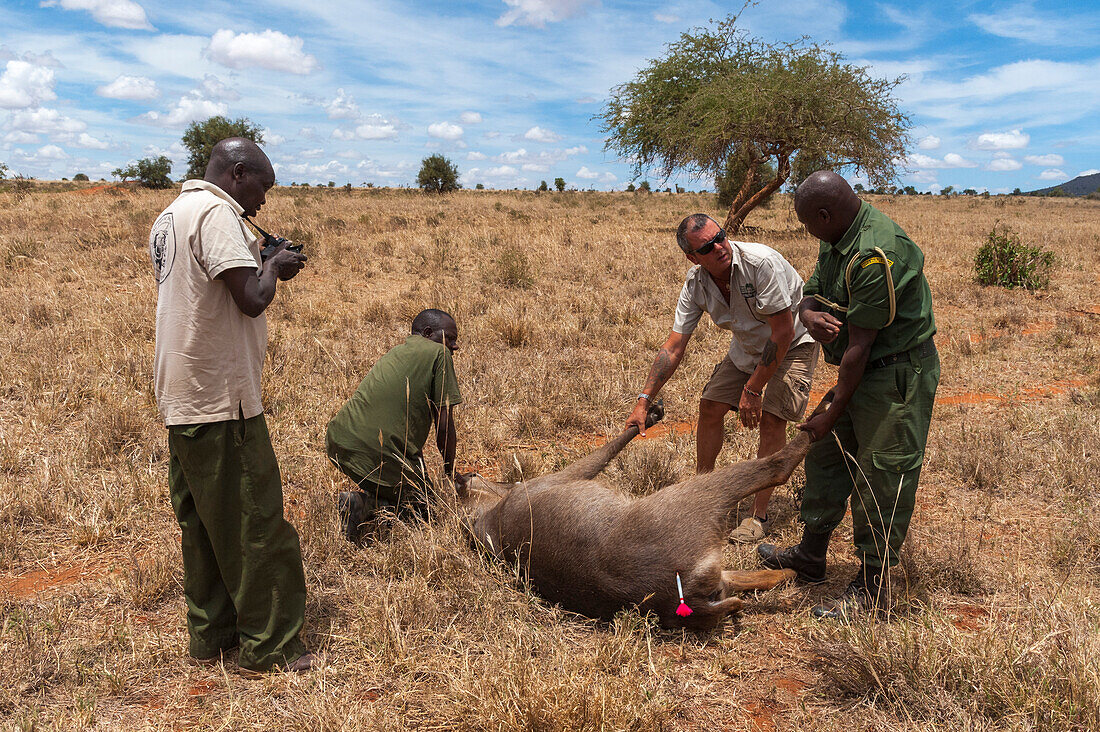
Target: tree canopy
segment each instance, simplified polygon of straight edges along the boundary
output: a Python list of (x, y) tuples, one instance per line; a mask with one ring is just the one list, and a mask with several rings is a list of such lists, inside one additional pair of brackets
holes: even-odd
[(458, 181), (458, 172), (457, 167), (441, 154), (434, 154), (422, 160), (422, 166), (417, 177), (417, 184), (423, 191), (441, 193), (457, 190), (461, 187)]
[[(737, 27), (738, 14), (681, 34), (679, 41), (668, 45), (664, 57), (653, 60), (630, 81), (614, 88), (600, 116), (607, 139), (606, 148), (634, 162), (636, 176), (652, 168), (667, 178), (677, 171), (714, 178), (724, 173), (731, 157), (743, 159), (746, 173), (726, 219), (726, 227), (736, 232), (748, 212), (780, 187), (791, 174), (793, 160), (802, 160), (799, 172), (804, 175), (810, 161), (825, 161), (835, 168), (852, 167), (872, 181), (885, 183), (895, 178), (896, 162), (906, 155), (908, 118), (900, 112), (891, 92), (904, 80), (871, 78), (866, 69), (846, 63), (841, 55), (806, 38), (793, 42), (766, 42)], [(775, 177), (751, 194), (766, 162), (774, 163)]]
[(204, 177), (214, 145), (221, 140), (232, 137), (244, 137), (259, 144), (263, 144), (263, 136), (261, 127), (252, 123), (249, 119), (243, 117), (232, 121), (222, 116), (214, 116), (202, 122), (195, 121), (190, 124), (184, 133), (181, 142), (189, 151), (187, 179), (200, 179)]
[(124, 181), (131, 178), (137, 180), (140, 185), (147, 188), (160, 189), (171, 187), (172, 182), (169, 177), (171, 170), (171, 162), (169, 158), (163, 155), (155, 158), (144, 158), (123, 168), (118, 168), (112, 171), (112, 175)]

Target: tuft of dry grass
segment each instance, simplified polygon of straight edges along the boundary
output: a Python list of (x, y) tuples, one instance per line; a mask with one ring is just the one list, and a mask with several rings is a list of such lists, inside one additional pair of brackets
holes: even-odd
[[(828, 588), (785, 587), (748, 599), (742, 618), (700, 637), (663, 632), (634, 612), (602, 625), (548, 606), (519, 582), (516, 572), (470, 551), (450, 495), (434, 524), (391, 524), (360, 548), (342, 539), (332, 505), (345, 480), (324, 457), (324, 427), (377, 358), (407, 336), (410, 318), (425, 307), (442, 307), (457, 316), (461, 347), (455, 363), (465, 401), (458, 411), (460, 466), (511, 482), (567, 465), (619, 430), (667, 330), (687, 265), (674, 243), (674, 227), (687, 212), (716, 212), (712, 196), (462, 191), (442, 198), (395, 190), (276, 189), (269, 196), (261, 226), (305, 243), (311, 264), (297, 279), (282, 285), (267, 315), (270, 335), (262, 392), (284, 482), (287, 515), (300, 532), (308, 587), (306, 642), (327, 660), (316, 674), (250, 681), (237, 677), (233, 655), (211, 669), (187, 664), (178, 533), (166, 491), (167, 449), (151, 390), (155, 294), (145, 244), (150, 222), (175, 194), (122, 187), (81, 194), (73, 187), (41, 186), (24, 193), (0, 192), (0, 689), (0, 717), (13, 729), (121, 728), (340, 729), (759, 729), (1095, 728), (1096, 690), (1100, 456), (1100, 317), (1096, 317), (1100, 203), (1057, 199), (875, 199), (923, 248), (935, 302), (943, 375), (913, 526), (895, 579), (903, 591), (891, 620), (822, 628), (806, 618), (813, 602), (842, 588), (855, 568), (847, 522), (831, 545)], [(1060, 252), (1045, 296), (974, 286), (973, 254), (997, 221)], [(628, 493), (653, 490), (695, 470), (691, 432), (631, 444), (608, 470), (607, 482)], [(670, 424), (694, 421), (700, 389), (729, 346), (729, 334), (702, 323), (678, 372), (663, 392)], [(817, 253), (784, 200), (751, 216), (749, 237), (775, 247), (806, 275)], [(797, 542), (800, 474), (774, 497), (776, 543)], [(721, 464), (755, 456), (757, 435), (737, 427), (731, 414)], [(753, 547), (729, 546), (725, 557), (733, 567), (756, 567)], [(836, 371), (822, 364), (814, 388), (827, 387)], [(517, 224), (525, 228), (523, 247), (513, 246)]]

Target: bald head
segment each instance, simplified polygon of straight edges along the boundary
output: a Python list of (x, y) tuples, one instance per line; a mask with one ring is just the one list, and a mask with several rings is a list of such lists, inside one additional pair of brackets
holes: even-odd
[(255, 142), (240, 136), (220, 140), (213, 148), (203, 179), (217, 186), (241, 205), (245, 216), (255, 216), (266, 201), (266, 192), (275, 184), (275, 175), (268, 157)]
[(261, 148), (254, 141), (241, 137), (234, 137), (221, 140), (213, 147), (208, 165), (205, 172), (205, 180), (216, 183), (216, 179), (221, 178), (238, 164), (244, 165), (248, 170), (258, 173), (269, 171), (273, 172), (270, 161)]
[(858, 215), (862, 202), (843, 177), (831, 171), (817, 171), (806, 178), (796, 190), (794, 196), (794, 203), (796, 215), (810, 234), (822, 240), (834, 243), (840, 240)]

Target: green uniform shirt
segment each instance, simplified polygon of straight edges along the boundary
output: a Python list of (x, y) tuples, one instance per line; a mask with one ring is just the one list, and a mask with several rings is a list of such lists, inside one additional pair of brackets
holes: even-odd
[(443, 345), (419, 335), (411, 335), (405, 342), (392, 348), (376, 362), (350, 399), (329, 423), (327, 430), (327, 452), (332, 459), (370, 482), (386, 486), (397, 486), (403, 481), (421, 485), (426, 481), (421, 460), (422, 450), (434, 421), (433, 413), (441, 407), (457, 405), (462, 402), (450, 351)]
[[(804, 286), (804, 296), (821, 295), (833, 303), (847, 308), (847, 312), (823, 305), (824, 310), (839, 319), (842, 324), (836, 340), (822, 344), (826, 362), (838, 365), (849, 343), (847, 324), (879, 331), (871, 347), (870, 360), (909, 350), (931, 337), (936, 332), (930, 288), (923, 273), (924, 254), (893, 220), (864, 201), (856, 218), (844, 236), (835, 245), (822, 240), (815, 270)], [(875, 250), (876, 246), (884, 251), (892, 278), (896, 310), (894, 319), (890, 322), (889, 289), (881, 256)], [(850, 291), (845, 279), (845, 271), (854, 258), (850, 279)]]

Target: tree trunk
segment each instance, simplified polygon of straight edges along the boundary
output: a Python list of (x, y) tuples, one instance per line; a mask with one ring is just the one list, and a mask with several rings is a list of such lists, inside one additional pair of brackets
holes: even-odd
[[(768, 183), (754, 195), (746, 201), (742, 201), (742, 194), (747, 190), (744, 186), (731, 207), (723, 228), (731, 235), (737, 234), (748, 214), (765, 199), (779, 189), (790, 175), (790, 153), (779, 153), (776, 178)], [(755, 175), (756, 169), (762, 161), (755, 161), (745, 184), (751, 186), (749, 182)]]

